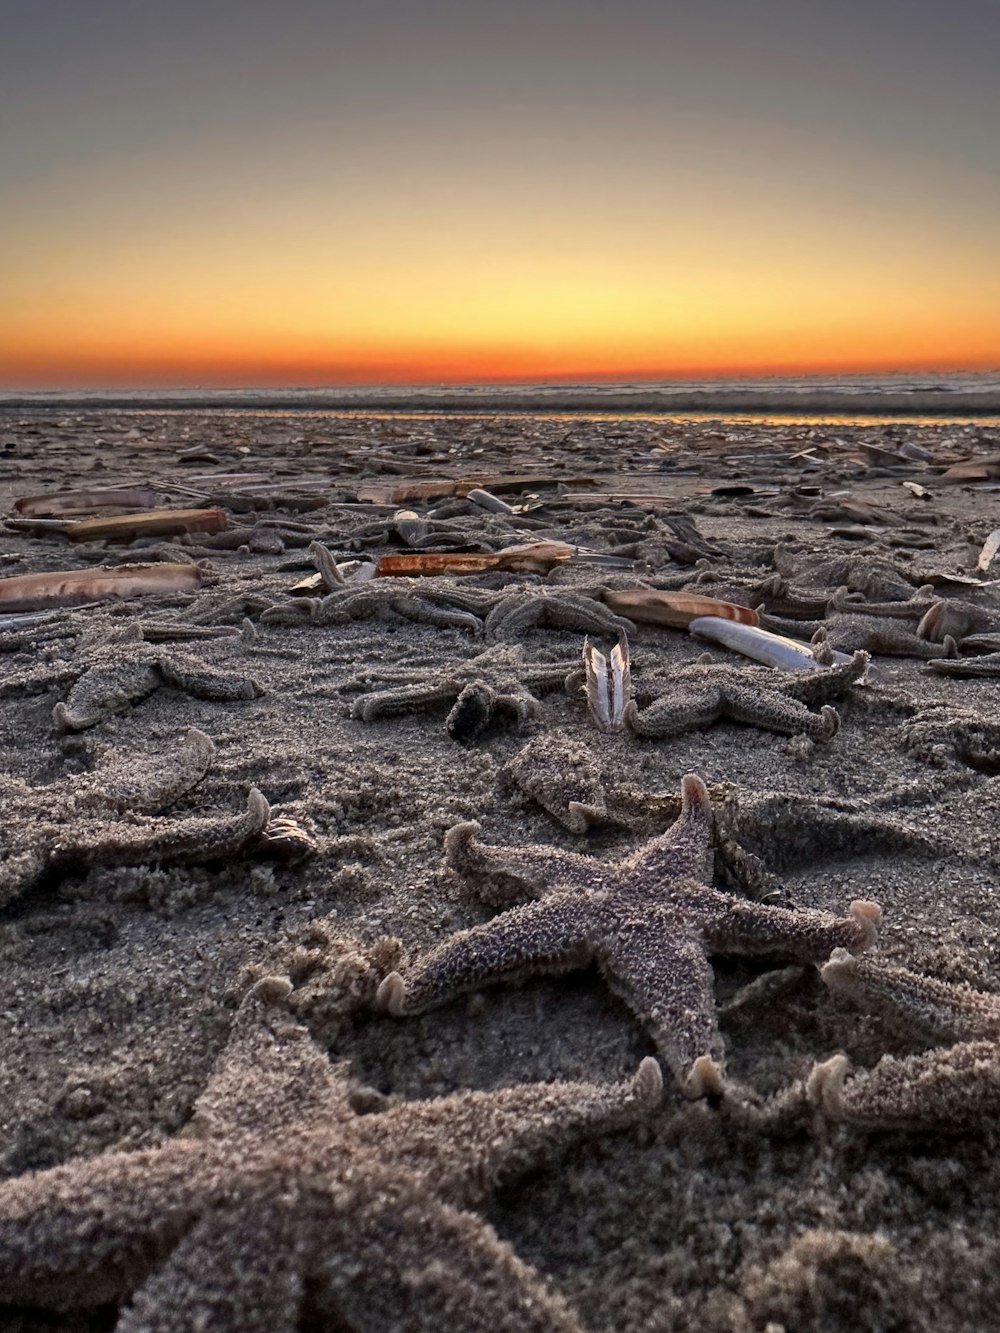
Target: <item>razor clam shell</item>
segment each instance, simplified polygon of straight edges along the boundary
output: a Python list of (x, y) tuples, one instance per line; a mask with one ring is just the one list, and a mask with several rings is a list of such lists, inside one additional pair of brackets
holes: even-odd
[[(763, 630), (758, 627), (711, 616), (693, 619), (689, 626), (689, 633), (716, 643), (766, 665), (787, 670), (812, 670), (818, 667), (811, 645)], [(844, 663), (851, 660), (846, 654), (834, 652), (833, 657), (835, 663)]]

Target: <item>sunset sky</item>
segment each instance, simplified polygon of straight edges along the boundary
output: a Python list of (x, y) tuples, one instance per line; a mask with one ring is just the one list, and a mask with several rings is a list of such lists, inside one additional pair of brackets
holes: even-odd
[(0, 0), (0, 387), (240, 385), (687, 377), (714, 374), (1000, 366), (1000, 2), (984, 0), (383, 0)]

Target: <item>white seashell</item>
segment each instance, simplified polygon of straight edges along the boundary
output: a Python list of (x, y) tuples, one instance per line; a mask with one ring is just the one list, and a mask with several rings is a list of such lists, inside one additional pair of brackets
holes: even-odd
[[(811, 645), (749, 625), (715, 617), (698, 617), (690, 623), (689, 632), (697, 637), (717, 643), (752, 659), (773, 667), (788, 670), (811, 670), (819, 666)], [(832, 663), (837, 664), (849, 662), (851, 658), (843, 653), (832, 652)]]

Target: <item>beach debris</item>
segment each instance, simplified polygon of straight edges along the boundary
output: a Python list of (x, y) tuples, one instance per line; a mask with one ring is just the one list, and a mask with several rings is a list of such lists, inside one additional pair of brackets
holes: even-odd
[(607, 589), (602, 594), (602, 601), (615, 612), (635, 622), (653, 624), (677, 628), (687, 628), (694, 619), (701, 617), (717, 617), (753, 626), (760, 624), (758, 613), (751, 608), (699, 594), (651, 589), (635, 589), (629, 590)]
[(22, 575), (0, 580), (0, 608), (5, 612), (34, 611), (56, 606), (70, 606), (112, 598), (124, 599), (148, 595), (162, 595), (198, 588), (202, 581), (202, 571), (195, 564), (173, 564), (165, 563), (134, 564)]
[[(718, 644), (771, 667), (786, 670), (814, 670), (818, 665), (831, 663), (820, 663), (813, 645), (762, 629), (758, 625), (742, 623), (715, 616), (703, 616), (689, 621), (688, 630), (692, 635)], [(828, 650), (832, 663), (843, 665), (851, 661), (851, 657), (843, 653)]]
[(982, 572), (988, 572), (991, 565), (995, 560), (1000, 549), (1000, 527), (989, 534), (978, 557), (977, 568)]
[(622, 635), (608, 658), (585, 638), (582, 654), (588, 707), (595, 725), (603, 732), (618, 732), (624, 729), (624, 710), (632, 696), (628, 640)]
[(139, 537), (162, 536), (190, 533), (218, 533), (226, 528), (228, 520), (223, 509), (162, 510), (139, 514), (128, 514), (77, 521), (67, 524), (64, 534), (72, 541), (132, 541)]
[(507, 516), (516, 516), (518, 509), (489, 492), (481, 488), (476, 488), (469, 491), (465, 498), (482, 509)]
[(151, 489), (133, 488), (131, 489), (73, 490), (23, 497), (16, 500), (13, 507), (15, 512), (25, 518), (53, 518), (86, 515), (106, 509), (119, 509), (127, 511), (138, 509), (152, 509), (160, 499), (159, 493)]
[(926, 500), (930, 500), (930, 492), (918, 483), (911, 481), (904, 481), (900, 484), (911, 493), (916, 498)]
[(576, 548), (566, 543), (549, 541), (525, 544), (490, 553), (463, 553), (429, 552), (394, 554), (380, 557), (376, 566), (376, 577), (415, 577), (448, 574), (468, 574), (494, 570), (544, 573), (573, 556)]
[(514, 474), (506, 476), (476, 476), (459, 480), (451, 479), (368, 484), (360, 487), (356, 494), (358, 500), (379, 504), (395, 504), (416, 501), (427, 501), (450, 497), (467, 497), (470, 491), (481, 490), (495, 493), (507, 491), (519, 492), (541, 487), (554, 487), (558, 485), (589, 486), (596, 485), (596, 480), (588, 476), (565, 476), (550, 474)]
[(1000, 454), (976, 460), (967, 459), (949, 466), (937, 479), (938, 484), (963, 484), (992, 481), (1000, 478)]

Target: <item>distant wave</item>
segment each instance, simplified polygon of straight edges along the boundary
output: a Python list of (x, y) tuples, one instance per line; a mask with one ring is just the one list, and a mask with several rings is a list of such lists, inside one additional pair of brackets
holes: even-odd
[(200, 388), (112, 390), (0, 391), (0, 408), (224, 409), (473, 412), (634, 412), (664, 414), (691, 413), (774, 413), (968, 416), (1000, 414), (1000, 372), (968, 374), (731, 379), (678, 382), (435, 386), (379, 386), (204, 389)]

